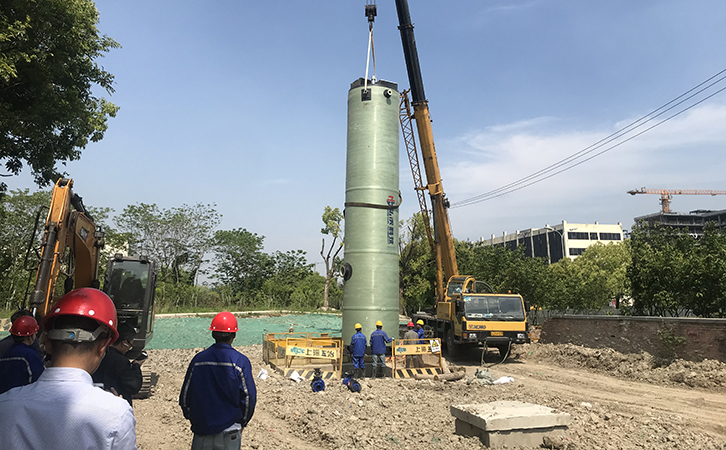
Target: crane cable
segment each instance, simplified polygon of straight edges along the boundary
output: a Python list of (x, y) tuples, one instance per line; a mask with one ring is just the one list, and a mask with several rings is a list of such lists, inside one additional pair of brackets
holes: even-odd
[(377, 77), (375, 57), (375, 51), (373, 35), (373, 24), (377, 13), (375, 1), (371, 1), (369, 0), (366, 5), (365, 9), (369, 24), (369, 34), (367, 55), (365, 77), (364, 86), (364, 90), (367, 90), (368, 78), (371, 59), (372, 56), (373, 68), (373, 76), (371, 79), (372, 84), (375, 84)]
[[(721, 76), (726, 70), (726, 68), (681, 95), (608, 136), (576, 153), (530, 175), (496, 189), (480, 195), (452, 203), (451, 208), (467, 206), (502, 196), (532, 185), (575, 167), (627, 142), (662, 124), (702, 103), (726, 89), (722, 88), (702, 99), (665, 118), (644, 130), (593, 155), (581, 161), (577, 160), (628, 134), (687, 101), (724, 80), (726, 76)], [(722, 77), (700, 89), (698, 88), (720, 76)], [(546, 176), (542, 176), (564, 166), (566, 167)], [(697, 91), (689, 95), (692, 91)]]

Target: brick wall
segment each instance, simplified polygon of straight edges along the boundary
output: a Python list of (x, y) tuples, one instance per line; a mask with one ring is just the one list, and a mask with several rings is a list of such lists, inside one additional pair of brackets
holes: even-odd
[(594, 348), (611, 348), (622, 353), (638, 353), (644, 351), (656, 356), (667, 357), (671, 355), (690, 361), (701, 361), (705, 359), (713, 359), (726, 362), (726, 319), (671, 318), (610, 316), (583, 316), (566, 315), (547, 319), (542, 326), (540, 342), (557, 344), (568, 343)]

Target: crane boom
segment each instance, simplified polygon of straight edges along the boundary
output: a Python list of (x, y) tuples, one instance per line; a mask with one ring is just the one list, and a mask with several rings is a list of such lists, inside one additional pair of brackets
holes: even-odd
[(627, 193), (631, 195), (642, 194), (654, 194), (661, 195), (660, 203), (662, 207), (662, 213), (670, 213), (671, 211), (670, 205), (673, 195), (708, 195), (712, 196), (721, 195), (726, 195), (726, 191), (720, 190), (698, 190), (676, 189), (647, 189), (643, 187), (641, 188), (628, 191)]
[[(399, 25), (409, 80), (414, 112), (413, 116), (416, 123), (427, 182), (427, 188), (432, 202), (435, 244), (437, 256), (440, 260), (447, 279), (459, 275), (447, 209), (448, 203), (444, 191), (435, 148), (428, 105), (425, 95), (423, 83), (414, 35), (407, 0), (396, 0), (396, 5), (399, 21)], [(437, 295), (440, 302), (443, 298), (443, 275), (439, 269), (439, 280), (437, 280)]]

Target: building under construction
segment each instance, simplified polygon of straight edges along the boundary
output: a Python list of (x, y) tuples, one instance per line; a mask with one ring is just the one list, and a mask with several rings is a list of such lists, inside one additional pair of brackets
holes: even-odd
[(697, 237), (702, 236), (705, 225), (709, 222), (714, 222), (719, 230), (723, 230), (726, 226), (726, 210), (710, 211), (712, 210), (696, 210), (689, 213), (661, 212), (646, 215), (634, 218), (635, 223), (644, 222), (650, 228), (657, 226), (665, 226), (674, 228), (682, 231), (686, 231), (690, 234)]

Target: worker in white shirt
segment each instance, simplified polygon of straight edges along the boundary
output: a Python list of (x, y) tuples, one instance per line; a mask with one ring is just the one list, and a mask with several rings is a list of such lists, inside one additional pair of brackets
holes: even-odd
[(41, 449), (69, 450), (74, 449), (103, 449), (126, 450), (136, 449), (135, 420), (132, 409), (127, 401), (93, 385), (91, 375), (96, 370), (104, 356), (108, 345), (118, 338), (116, 309), (107, 295), (97, 289), (81, 288), (70, 292), (57, 302), (41, 322), (41, 327), (47, 334), (45, 348), (52, 357), (52, 367), (46, 369), (35, 383), (13, 389), (0, 396), (0, 422), (2, 429), (0, 436), (0, 449), (28, 450)]

